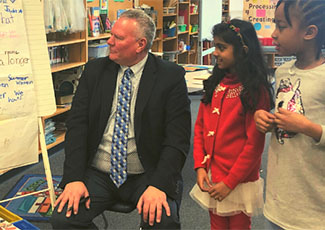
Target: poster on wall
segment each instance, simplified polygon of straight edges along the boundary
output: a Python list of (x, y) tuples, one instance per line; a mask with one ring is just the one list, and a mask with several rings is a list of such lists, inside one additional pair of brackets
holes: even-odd
[(261, 37), (271, 37), (271, 35), (275, 27), (274, 20), (274, 14), (276, 6), (278, 0), (244, 0), (243, 11), (243, 19), (251, 22), (254, 26), (256, 31), (260, 38)]

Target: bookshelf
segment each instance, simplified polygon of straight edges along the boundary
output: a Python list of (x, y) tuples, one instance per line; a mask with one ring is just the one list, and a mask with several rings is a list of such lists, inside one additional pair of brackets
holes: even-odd
[[(198, 51), (199, 35), (199, 27), (198, 29), (199, 21), (199, 7), (200, 0), (181, 0), (175, 1), (164, 1), (163, 26), (163, 34), (163, 45), (164, 59), (175, 62), (181, 64), (189, 64), (187, 63), (197, 64), (199, 55)], [(175, 33), (171, 33), (171, 29), (167, 29), (167, 25), (173, 21), (176, 23), (176, 28)]]
[[(88, 36), (88, 32), (87, 19), (85, 19), (85, 26), (84, 30), (79, 32), (73, 33), (65, 33), (61, 32), (51, 33), (47, 34), (47, 38), (48, 42), (47, 44), (48, 48), (65, 47), (68, 53), (68, 60), (65, 62), (50, 65), (52, 74), (70, 70), (77, 67), (81, 67), (85, 65), (88, 60), (88, 46), (90, 42), (101, 40), (106, 40), (110, 37), (109, 33), (100, 34), (99, 36), (95, 37)], [(45, 128), (45, 121), (51, 118), (55, 119), (66, 116), (71, 107), (70, 105), (64, 107), (58, 106), (56, 112), (53, 114), (48, 116), (42, 117), (43, 125)], [(55, 142), (47, 145), (48, 150), (49, 149), (63, 142), (64, 142), (65, 132), (63, 131), (54, 131)], [(91, 2), (87, 2), (86, 0), (83, 0), (84, 7), (87, 9), (87, 7), (99, 7), (100, 5), (99, 0), (95, 0)], [(39, 152), (41, 151), (39, 148)]]
[(157, 12), (156, 29), (156, 36), (153, 42), (151, 49), (152, 52), (157, 52), (161, 53), (163, 50), (163, 4), (162, 0), (139, 0), (139, 6), (145, 4), (151, 7)]

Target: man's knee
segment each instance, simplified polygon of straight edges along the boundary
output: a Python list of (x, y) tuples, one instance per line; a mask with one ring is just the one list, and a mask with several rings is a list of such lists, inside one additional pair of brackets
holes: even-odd
[(57, 211), (57, 207), (54, 211), (53, 209), (52, 215), (50, 219), (50, 222), (54, 230), (55, 229), (68, 229), (70, 224), (69, 223), (69, 218), (67, 218), (63, 212), (59, 213)]
[(175, 201), (168, 199), (168, 203), (170, 208), (171, 214), (170, 216), (167, 216), (165, 209), (163, 208), (162, 212), (161, 221), (162, 222), (158, 223), (155, 222), (153, 226), (150, 226), (148, 221), (145, 223), (142, 218), (141, 223), (141, 228), (144, 229), (180, 229), (181, 227), (179, 215), (179, 207), (176, 201)]
[(57, 210), (57, 206), (54, 210), (50, 219), (50, 222), (54, 230), (55, 229), (98, 229), (91, 219), (87, 218), (90, 215), (86, 215), (82, 209), (79, 209), (79, 212), (76, 216), (72, 213), (70, 217), (66, 217), (66, 208), (63, 209), (62, 212), (58, 213)]

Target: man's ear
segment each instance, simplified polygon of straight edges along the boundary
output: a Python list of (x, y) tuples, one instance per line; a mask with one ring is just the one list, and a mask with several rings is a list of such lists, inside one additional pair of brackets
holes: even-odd
[(315, 25), (311, 25), (307, 26), (304, 38), (306, 40), (311, 40), (315, 38), (317, 36), (318, 32), (318, 27)]
[(138, 46), (137, 51), (139, 53), (143, 51), (146, 47), (147, 43), (147, 40), (144, 38), (142, 38), (137, 41), (138, 42)]

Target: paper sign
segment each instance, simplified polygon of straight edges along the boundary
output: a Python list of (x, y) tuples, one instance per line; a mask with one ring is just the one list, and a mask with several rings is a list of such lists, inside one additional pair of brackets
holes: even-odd
[(244, 0), (243, 19), (249, 21), (253, 24), (256, 31), (259, 36), (264, 37), (271, 37), (272, 32), (275, 28), (275, 24), (273, 23), (274, 19), (274, 16), (277, 0)]

